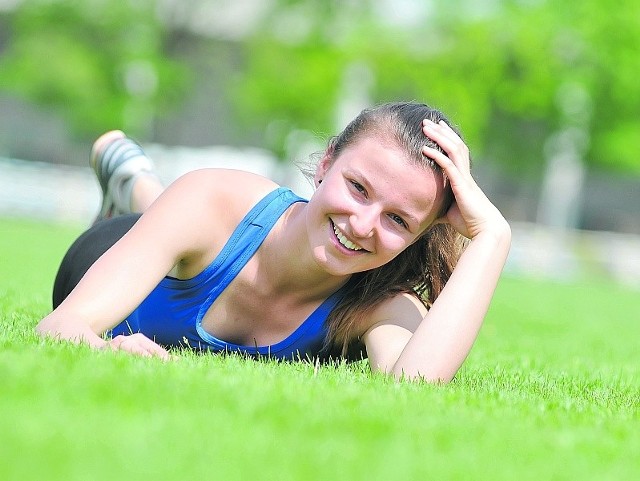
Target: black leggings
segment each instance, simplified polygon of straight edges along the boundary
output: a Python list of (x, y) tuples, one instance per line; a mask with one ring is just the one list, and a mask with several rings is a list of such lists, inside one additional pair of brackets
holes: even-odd
[(52, 301), (54, 309), (63, 301), (78, 283), (94, 262), (127, 232), (141, 216), (141, 214), (127, 214), (99, 221), (82, 234), (69, 248), (62, 261), (54, 281)]

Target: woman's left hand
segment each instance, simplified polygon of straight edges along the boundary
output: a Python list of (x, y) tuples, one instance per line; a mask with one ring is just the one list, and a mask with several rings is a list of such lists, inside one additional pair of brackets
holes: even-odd
[(462, 235), (468, 238), (473, 239), (482, 232), (502, 228), (506, 225), (505, 219), (480, 188), (471, 175), (469, 149), (456, 132), (443, 121), (435, 123), (425, 118), (423, 122), (423, 131), (425, 135), (435, 142), (445, 151), (447, 155), (435, 149), (425, 146), (422, 154), (432, 159), (442, 168), (449, 180), (455, 199), (453, 204), (444, 217), (435, 222), (449, 223)]

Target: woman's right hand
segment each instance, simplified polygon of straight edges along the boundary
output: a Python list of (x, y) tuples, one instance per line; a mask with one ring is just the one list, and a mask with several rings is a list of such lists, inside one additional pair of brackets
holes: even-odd
[(106, 342), (102, 349), (120, 350), (144, 357), (158, 357), (164, 360), (169, 360), (171, 357), (168, 351), (141, 333), (137, 333), (129, 335), (119, 335)]
[(455, 131), (444, 121), (436, 123), (426, 119), (423, 123), (423, 130), (426, 136), (436, 143), (445, 151), (446, 155), (438, 150), (425, 146), (423, 150), (424, 155), (432, 159), (441, 167), (448, 177), (455, 199), (451, 207), (444, 217), (435, 221), (449, 224), (460, 234), (470, 239), (475, 239), (482, 231), (493, 231), (510, 238), (510, 230), (506, 221), (500, 212), (492, 203), (477, 184), (471, 175), (469, 151), (468, 147)]

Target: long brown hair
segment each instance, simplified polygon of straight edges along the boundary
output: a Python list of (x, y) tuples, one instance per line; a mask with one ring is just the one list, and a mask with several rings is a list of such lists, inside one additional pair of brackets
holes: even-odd
[[(346, 355), (350, 345), (364, 334), (366, 315), (382, 302), (401, 293), (413, 293), (429, 309), (446, 284), (464, 248), (465, 239), (447, 224), (437, 224), (428, 229), (422, 236), (387, 264), (371, 270), (354, 274), (343, 289), (345, 295), (327, 319), (328, 331), (325, 348)], [(394, 142), (407, 153), (409, 158), (418, 165), (426, 166), (443, 175), (442, 170), (435, 162), (422, 154), (422, 148), (426, 145), (444, 152), (437, 144), (426, 137), (422, 130), (422, 119), (429, 119), (437, 123), (442, 120), (451, 125), (441, 112), (424, 104), (409, 102), (397, 102), (363, 110), (340, 134), (330, 139), (326, 154), (333, 161), (347, 147), (367, 135), (376, 135)], [(445, 193), (439, 216), (444, 215), (452, 204), (454, 197), (445, 175)]]

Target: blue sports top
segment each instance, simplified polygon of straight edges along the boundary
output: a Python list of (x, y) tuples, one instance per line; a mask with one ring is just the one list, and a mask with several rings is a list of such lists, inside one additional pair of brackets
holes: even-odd
[(202, 326), (202, 319), (209, 308), (255, 253), (278, 219), (294, 202), (307, 202), (287, 188), (278, 188), (267, 195), (254, 206), (240, 223), (214, 261), (195, 277), (183, 280), (166, 276), (125, 321), (113, 328), (112, 336), (139, 332), (167, 347), (189, 347), (199, 350), (239, 352), (251, 355), (262, 355), (274, 358), (293, 360), (316, 357), (322, 348), (327, 330), (325, 321), (342, 296), (340, 290), (328, 298), (287, 338), (273, 345), (259, 346), (246, 346), (229, 343), (210, 334)]

